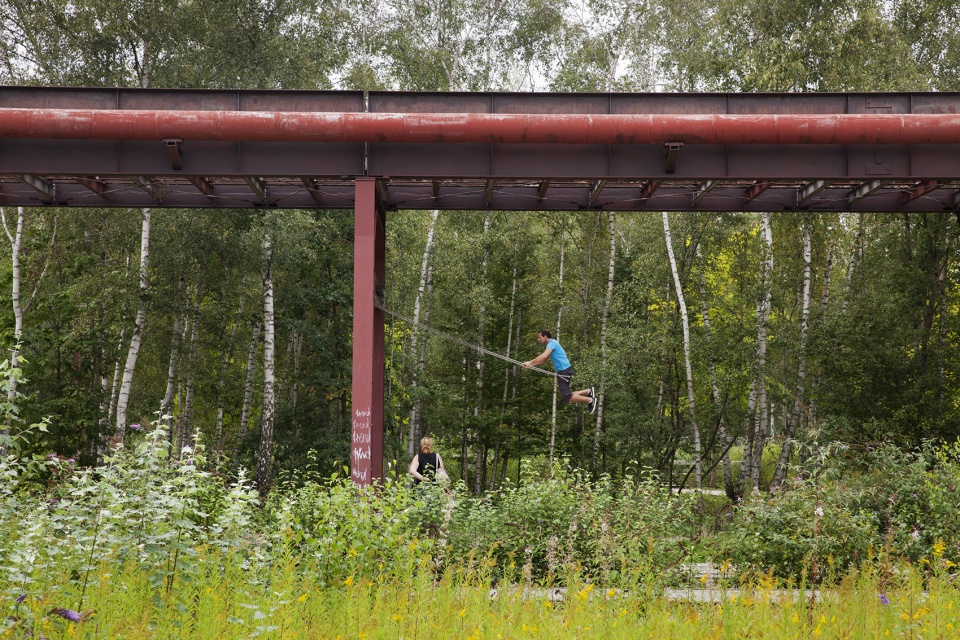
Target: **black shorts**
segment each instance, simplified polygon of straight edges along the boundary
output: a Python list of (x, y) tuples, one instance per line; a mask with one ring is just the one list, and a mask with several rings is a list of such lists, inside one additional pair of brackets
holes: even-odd
[(570, 403), (573, 394), (570, 383), (575, 372), (573, 367), (568, 368), (557, 372), (558, 386), (560, 392), (561, 398), (564, 403)]

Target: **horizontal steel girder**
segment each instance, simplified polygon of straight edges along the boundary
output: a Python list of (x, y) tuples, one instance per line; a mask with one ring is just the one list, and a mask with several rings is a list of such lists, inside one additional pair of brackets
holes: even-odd
[[(956, 208), (960, 183), (960, 94), (472, 94), (236, 91), (32, 88), (0, 88), (0, 205), (352, 208), (355, 177), (378, 177), (378, 190), (389, 209), (697, 210), (701, 211), (778, 210), (937, 211)], [(39, 190), (23, 178), (29, 176), (49, 188)], [(936, 180), (937, 189), (916, 188)]]

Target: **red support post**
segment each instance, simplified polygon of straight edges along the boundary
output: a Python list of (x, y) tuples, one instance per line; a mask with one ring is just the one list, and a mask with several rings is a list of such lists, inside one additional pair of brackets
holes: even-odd
[(351, 454), (351, 479), (358, 485), (365, 487), (383, 478), (384, 332), (384, 312), (375, 305), (376, 296), (382, 295), (385, 278), (385, 214), (376, 192), (376, 178), (358, 178), (355, 183), (354, 295), (353, 314), (353, 352)]

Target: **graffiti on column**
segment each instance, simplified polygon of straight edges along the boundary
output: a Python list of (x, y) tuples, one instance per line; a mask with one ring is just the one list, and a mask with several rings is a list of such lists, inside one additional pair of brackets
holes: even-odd
[(353, 481), (358, 484), (367, 484), (371, 477), (371, 445), (372, 439), (371, 408), (362, 409), (355, 409), (352, 422), (352, 438), (351, 473)]

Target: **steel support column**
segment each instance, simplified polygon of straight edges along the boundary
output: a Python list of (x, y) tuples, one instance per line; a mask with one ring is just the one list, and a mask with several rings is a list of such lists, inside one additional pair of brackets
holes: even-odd
[(375, 305), (375, 300), (382, 295), (385, 278), (385, 214), (377, 195), (377, 184), (374, 178), (358, 178), (355, 182), (355, 206), (353, 340), (351, 471), (352, 480), (358, 485), (365, 486), (376, 482), (383, 477), (384, 331), (384, 312)]

